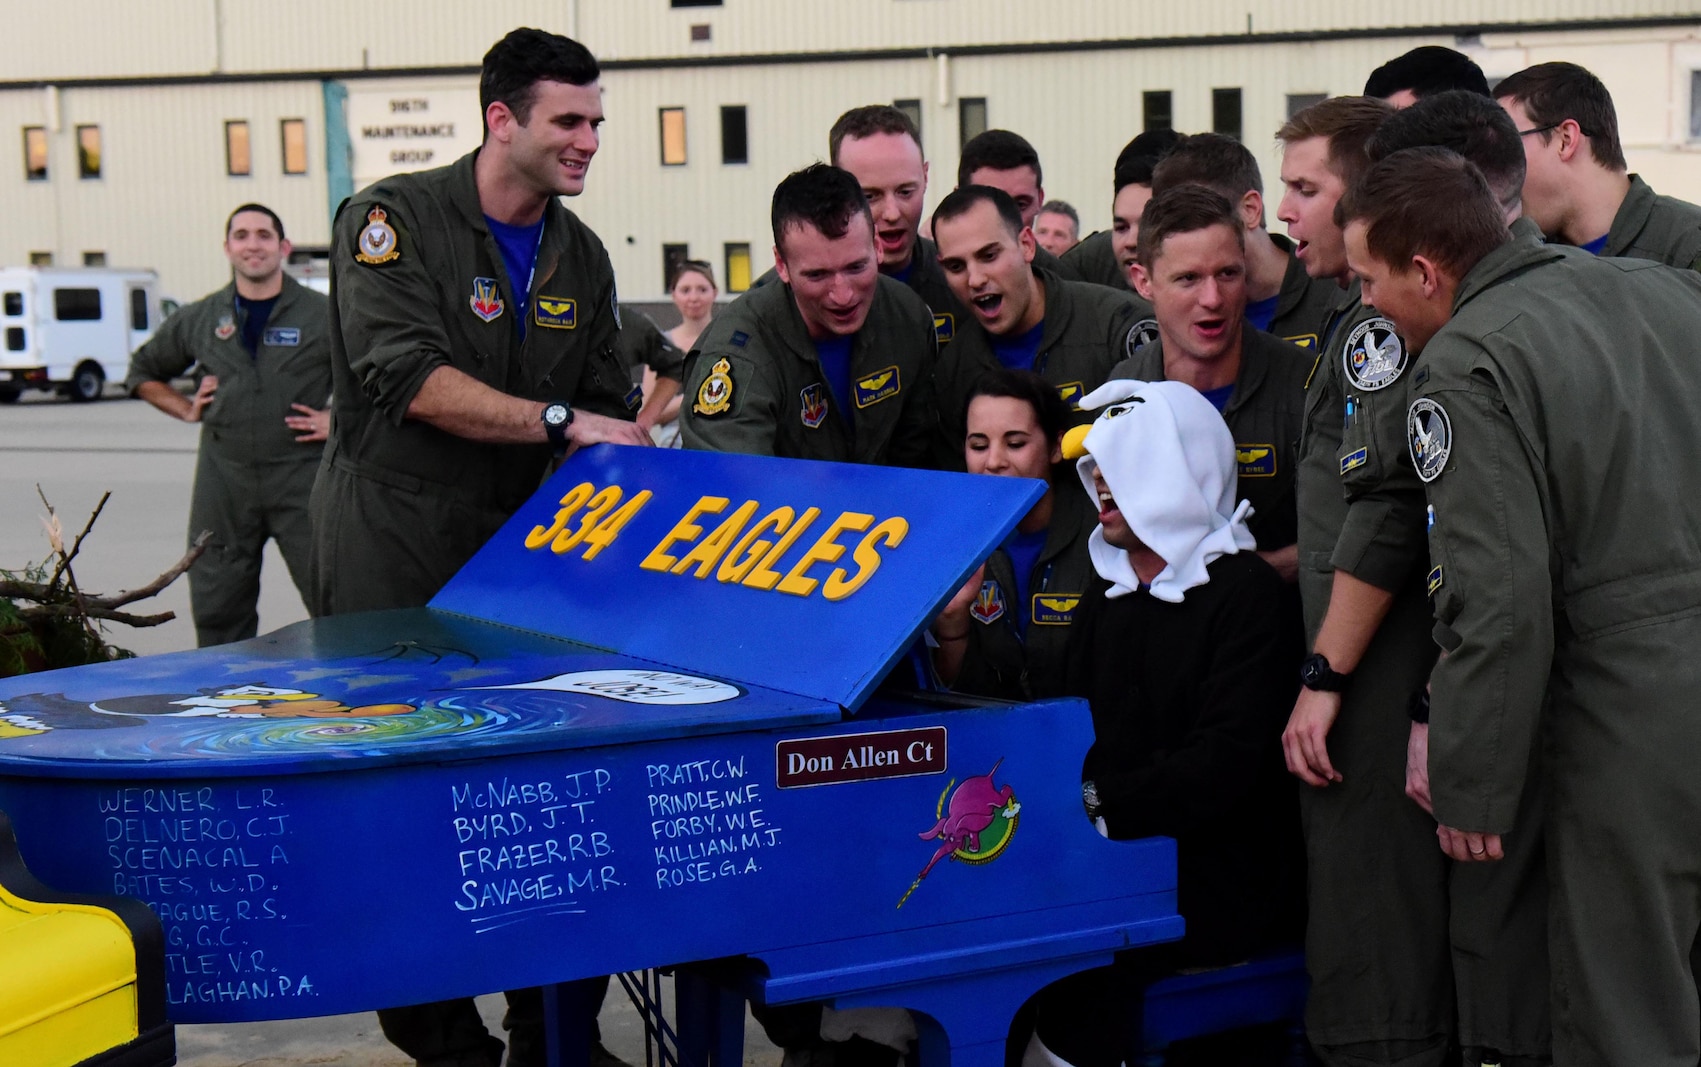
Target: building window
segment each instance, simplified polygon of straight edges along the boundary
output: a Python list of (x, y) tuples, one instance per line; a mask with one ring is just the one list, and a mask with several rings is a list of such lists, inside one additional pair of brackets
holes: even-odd
[(105, 251), (85, 251), (82, 255), (82, 259), (84, 267), (103, 267), (107, 265), (107, 257)]
[(101, 317), (101, 291), (97, 288), (60, 288), (54, 290), (55, 318), (60, 321), (98, 321)]
[(684, 165), (687, 161), (685, 111), (683, 107), (660, 108), (661, 163), (665, 166), (675, 166)]
[(744, 164), (749, 163), (747, 117), (747, 108), (741, 104), (737, 106), (723, 106), (720, 110), (721, 132), (721, 151), (723, 164)]
[(23, 327), (13, 326), (6, 329), (6, 347), (8, 351), (19, 352), (24, 351), (27, 346), (26, 341), (26, 332)]
[(225, 147), (227, 163), (227, 176), (250, 176), (252, 171), (251, 147), (249, 125), (245, 120), (225, 121)]
[(306, 123), (303, 118), (281, 119), (280, 128), (282, 147), (282, 170), (285, 175), (305, 175), (308, 170), (308, 153)]
[(893, 106), (910, 118), (919, 135), (922, 127), (922, 102), (918, 99), (900, 99), (893, 102)]
[(1167, 90), (1144, 91), (1142, 95), (1143, 130), (1148, 131), (1173, 129), (1172, 91)]
[(723, 0), (670, 0), (670, 7), (676, 9), (680, 8), (711, 7), (723, 6)]
[(687, 244), (679, 243), (670, 243), (662, 245), (664, 289), (671, 291), (673, 281), (678, 270), (689, 258), (689, 248)]
[(78, 125), (76, 131), (80, 179), (101, 178), (103, 164), (100, 127), (96, 125)]
[(28, 256), (29, 265), (34, 266), (52, 266), (54, 262), (54, 256), (52, 252), (48, 251), (31, 251)]
[(148, 294), (145, 289), (133, 288), (129, 292), (130, 302), (131, 327), (132, 331), (146, 331), (150, 325), (150, 320)]
[(1286, 95), (1286, 116), (1290, 119), (1300, 112), (1328, 98), (1328, 93), (1291, 93)]
[(751, 286), (751, 246), (747, 243), (726, 243), (724, 247), (724, 275), (727, 291), (733, 293), (746, 292)]
[(692, 24), (689, 29), (689, 39), (693, 42), (708, 42), (712, 40), (712, 25), (704, 23), (705, 24)]
[(24, 300), (23, 293), (19, 291), (8, 291), (4, 293), (2, 313), (8, 317), (22, 317), (24, 310)]
[(1238, 88), (1213, 88), (1212, 93), (1212, 128), (1213, 132), (1231, 137), (1238, 142), (1242, 137), (1242, 90)]
[(48, 179), (48, 143), (47, 132), (44, 127), (30, 126), (23, 129), (24, 143), (24, 157), (26, 180), (40, 181)]
[(959, 100), (960, 147), (976, 136), (988, 129), (988, 111), (986, 98), (963, 98)]

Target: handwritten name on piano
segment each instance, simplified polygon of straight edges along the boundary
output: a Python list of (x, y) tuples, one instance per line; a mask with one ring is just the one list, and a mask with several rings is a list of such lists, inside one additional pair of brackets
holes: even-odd
[[(704, 580), (713, 575), (717, 582), (804, 597), (819, 593), (829, 601), (843, 600), (861, 589), (882, 566), (881, 550), (899, 547), (909, 531), (908, 520), (897, 516), (878, 520), (870, 513), (846, 511), (821, 525), (824, 514), (817, 506), (798, 510), (788, 505), (769, 508), (751, 499), (728, 512), (730, 498), (703, 494), (638, 564), (641, 569)], [(583, 560), (594, 560), (654, 497), (649, 489), (628, 498), (620, 485), (598, 488), (585, 481), (564, 494), (551, 524), (534, 526), (523, 541), (529, 551), (548, 549), (557, 556), (581, 552)], [(831, 567), (848, 553), (855, 568)], [(707, 517), (725, 515), (705, 534)], [(814, 541), (804, 541), (815, 530)]]
[(265, 950), (249, 947), (259, 925), (286, 921), (291, 816), (281, 790), (271, 787), (126, 787), (99, 793), (98, 804), (115, 894), (141, 898), (161, 919), (166, 939), (167, 1000), (170, 1005), (231, 1002), (316, 995), (313, 979), (267, 958)]
[(755, 855), (781, 847), (782, 828), (774, 824), (764, 808), (760, 784), (749, 779), (745, 757), (733, 759), (710, 759), (683, 763), (647, 765), (650, 828), (655, 865), (655, 886), (661, 890), (760, 873), (763, 868)]
[(595, 807), (614, 787), (615, 775), (606, 768), (598, 767), (544, 778), (520, 780), (506, 777), (450, 786), (451, 826), (457, 845), (456, 859), (459, 881), (453, 907), (468, 916), (479, 934), (541, 915), (584, 913), (584, 896), (611, 891), (623, 884), (611, 858), (617, 850), (608, 832), (593, 827), (597, 821)]

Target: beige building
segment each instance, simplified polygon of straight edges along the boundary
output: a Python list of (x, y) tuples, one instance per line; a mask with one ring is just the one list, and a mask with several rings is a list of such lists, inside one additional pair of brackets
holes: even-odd
[(234, 205), (255, 199), (277, 209), (299, 249), (324, 250), (335, 205), (352, 190), (387, 173), (445, 164), (479, 143), (476, 69), (485, 48), (510, 26), (537, 25), (580, 38), (602, 59), (608, 124), (586, 193), (570, 204), (605, 240), (627, 299), (659, 299), (669, 255), (711, 260), (729, 290), (771, 265), (768, 195), (784, 173), (825, 155), (827, 127), (846, 107), (894, 101), (918, 116), (931, 164), (930, 204), (953, 185), (959, 144), (982, 127), (1013, 128), (1034, 143), (1044, 162), (1047, 195), (1074, 202), (1088, 231), (1108, 224), (1111, 162), (1126, 140), (1151, 125), (1235, 133), (1257, 152), (1273, 195), (1278, 161), (1272, 134), (1291, 110), (1323, 95), (1357, 92), (1375, 65), (1420, 43), (1441, 43), (1473, 54), (1492, 79), (1545, 60), (1567, 59), (1595, 69), (1614, 92), (1630, 165), (1661, 191), (1701, 201), (1701, 0), (1504, 0), (1484, 24), (1482, 3), (1448, 0), (1416, 5), (1374, 0), (1247, 0), (1185, 4), (1096, 0), (678, 0), (494, 0), (478, 5), (427, 0), (299, 0), (279, 6), (244, 0), (61, 0), (52, 19), (16, 0), (0, 0), (8, 28), (0, 52), (0, 264), (97, 262), (158, 269), (166, 293), (189, 299), (224, 282), (219, 226)]

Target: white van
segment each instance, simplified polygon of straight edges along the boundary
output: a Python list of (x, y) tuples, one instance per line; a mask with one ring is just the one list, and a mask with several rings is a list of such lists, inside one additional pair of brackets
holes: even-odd
[(127, 375), (130, 357), (157, 329), (163, 313), (154, 271), (96, 268), (0, 267), (0, 403), (13, 403), (24, 389), (58, 390), (77, 402), (100, 399), (106, 381), (122, 382)]

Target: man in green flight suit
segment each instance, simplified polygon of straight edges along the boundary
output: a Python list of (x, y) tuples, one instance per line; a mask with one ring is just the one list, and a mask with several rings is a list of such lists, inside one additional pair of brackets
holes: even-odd
[[(1026, 139), (1011, 131), (995, 129), (984, 131), (964, 144), (959, 155), (958, 189), (977, 184), (1004, 191), (1015, 204), (1024, 227), (1031, 230), (1045, 202), (1042, 167), (1037, 152)], [(1066, 280), (1082, 281), (1076, 270), (1036, 242), (1034, 265)]]
[(1132, 139), (1120, 152), (1113, 167), (1113, 229), (1093, 232), (1059, 257), (1085, 280), (1114, 288), (1134, 290), (1127, 270), (1134, 260), (1140, 216), (1152, 193), (1153, 172), (1157, 164), (1183, 135), (1166, 129), (1146, 131)]
[(941, 266), (959, 300), (971, 308), (975, 320), (941, 352), (935, 379), (939, 399), (937, 456), (940, 467), (962, 470), (967, 403), (974, 386), (1001, 368), (1033, 370), (1056, 389), (1082, 425), (1093, 420), (1076, 406), (1080, 399), (1104, 382), (1115, 363), (1132, 354), (1140, 341), (1140, 309), (1128, 295), (1104, 287), (1061, 278), (1035, 264), (1036, 245), (1013, 200), (998, 188), (972, 185), (956, 189), (943, 200), (932, 217)]
[[(209, 530), (214, 536), (189, 572), (191, 608), (200, 647), (254, 637), (258, 628), (257, 606), (265, 541), (275, 539), (303, 600), (310, 600), (311, 528), (307, 505), (327, 434), (331, 376), (327, 299), (290, 279), (282, 268), (291, 248), (278, 215), (260, 204), (243, 204), (228, 217), (224, 249), (233, 269), (232, 284), (175, 312), (132, 359), (126, 385), (130, 392), (177, 419), (202, 425), (191, 504), (189, 539)], [(194, 367), (197, 379), (195, 395), (185, 399), (169, 383)]]
[[(486, 135), (481, 148), (445, 168), (383, 179), (343, 204), (333, 226), (332, 358), (336, 387), (332, 435), (312, 494), (314, 614), (324, 615), (424, 605), (538, 487), (554, 457), (590, 443), (651, 444), (632, 418), (640, 403), (618, 344), (619, 322), (612, 268), (600, 240), (557, 199), (582, 192), (603, 116), (597, 61), (578, 42), (539, 30), (519, 28), (494, 45), (484, 57), (480, 85)], [(380, 1010), (386, 1036), (422, 1063), (497, 1067), (503, 1043), (486, 1032), (472, 999)], [(540, 1064), (544, 1053), (542, 996), (535, 990), (510, 991), (511, 1065)]]
[(1701, 331), (1701, 277), (1655, 264), (1593, 257), (1511, 238), (1481, 172), (1445, 148), (1398, 151), (1374, 167), (1344, 205), (1349, 256), (1365, 291), (1424, 355), (1407, 389), (1409, 451), (1433, 512), (1429, 541), (1436, 640), (1446, 652), (1433, 672), (1428, 780), (1442, 849), (1462, 865), (1495, 866), (1529, 827), (1522, 806), (1538, 751), (1547, 753), (1555, 1063), (1690, 1065), (1701, 1056), (1694, 960), (1701, 921), (1701, 873), (1694, 833), (1701, 816), (1701, 780), (1693, 765), (1701, 740), (1694, 695), (1701, 686), (1701, 543), (1701, 497), (1674, 489), (1693, 441), (1701, 391), (1693, 372), (1694, 340)]
[(788, 175), (774, 191), (771, 215), (778, 282), (750, 290), (714, 319), (687, 360), (681, 428), (684, 447), (740, 453), (903, 466), (926, 466), (935, 423), (933, 398), (934, 316), (913, 290), (879, 271), (871, 211), (856, 177), (836, 167), (820, 163)]
[(1658, 196), (1638, 175), (1630, 174), (1619, 136), (1617, 114), (1610, 94), (1598, 77), (1574, 63), (1553, 62), (1536, 65), (1503, 79), (1493, 93), (1515, 122), (1524, 142), (1528, 170), (1524, 187), (1524, 210), (1551, 240), (1574, 245), (1598, 255), (1649, 259), (1678, 267), (1701, 271), (1701, 207), (1669, 196)]

